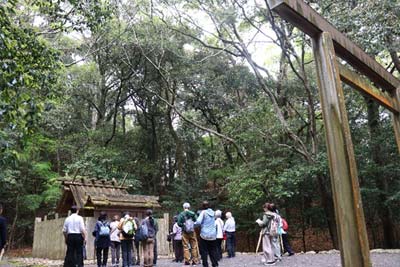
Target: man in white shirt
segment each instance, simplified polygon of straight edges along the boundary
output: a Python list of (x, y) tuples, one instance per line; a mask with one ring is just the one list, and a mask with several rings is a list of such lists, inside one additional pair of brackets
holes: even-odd
[(232, 217), (232, 213), (227, 211), (226, 216), (227, 219), (224, 226), (224, 231), (226, 234), (227, 238), (226, 242), (227, 244), (228, 258), (236, 257), (235, 256), (236, 239), (235, 236), (236, 226), (234, 218)]
[(68, 217), (67, 217), (64, 223), (63, 232), (65, 238), (65, 242), (67, 246), (67, 250), (65, 259), (64, 263), (64, 267), (84, 267), (83, 258), (83, 246), (86, 242), (87, 234), (85, 227), (84, 222), (82, 217), (78, 215), (78, 209), (76, 206), (72, 206), (70, 210), (72, 214)]

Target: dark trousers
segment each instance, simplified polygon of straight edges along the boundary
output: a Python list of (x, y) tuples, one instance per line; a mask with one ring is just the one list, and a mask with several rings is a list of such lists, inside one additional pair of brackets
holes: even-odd
[(122, 253), (123, 267), (129, 267), (133, 266), (133, 261), (132, 254), (133, 248), (132, 239), (127, 239), (129, 240), (121, 240), (121, 247)]
[(64, 263), (64, 267), (82, 267), (84, 266), (83, 259), (83, 238), (81, 234), (68, 234), (67, 239), (67, 248), (66, 255)]
[(200, 247), (199, 245), (203, 267), (208, 267), (208, 256), (209, 254), (212, 266), (213, 267), (217, 267), (218, 265), (216, 246), (217, 244), (216, 240), (205, 240), (201, 238), (200, 239)]
[(235, 257), (235, 249), (236, 243), (235, 236), (235, 232), (226, 232), (227, 234), (226, 246), (227, 246), (228, 257)]
[(135, 264), (138, 265), (140, 265), (140, 253), (139, 255), (140, 248), (139, 250), (140, 245), (140, 241), (136, 241), (135, 239), (134, 243), (136, 251), (136, 260)]
[(101, 248), (97, 247), (96, 249), (97, 265), (99, 267), (106, 266), (107, 264), (108, 256), (108, 252), (109, 248)]
[(117, 241), (111, 241), (111, 249), (112, 261), (112, 265), (117, 265), (119, 264), (120, 254), (120, 249), (121, 243)]
[(157, 251), (157, 240), (158, 239), (154, 238), (154, 243), (153, 254), (154, 252), (153, 258), (154, 256), (153, 260), (153, 264), (156, 265), (157, 263), (158, 252)]
[(183, 256), (183, 245), (182, 240), (173, 240), (174, 251), (175, 253), (175, 258), (176, 262), (182, 262), (184, 257)]
[(217, 252), (217, 259), (218, 261), (222, 259), (222, 243), (223, 239), (218, 239), (216, 240), (217, 244), (216, 250)]
[(293, 254), (293, 252), (292, 248), (291, 248), (289, 243), (287, 234), (282, 234), (282, 239), (284, 250), (283, 249), (284, 253), (287, 252), (290, 254)]

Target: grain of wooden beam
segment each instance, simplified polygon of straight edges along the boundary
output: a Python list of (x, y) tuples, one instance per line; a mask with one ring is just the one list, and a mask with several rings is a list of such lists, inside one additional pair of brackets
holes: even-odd
[(379, 90), (373, 86), (365, 79), (356, 73), (352, 71), (345, 66), (338, 64), (340, 73), (341, 80), (354, 88), (370, 97), (383, 106), (392, 112), (396, 113), (400, 112), (399, 108), (396, 106), (394, 98), (389, 94), (387, 92), (383, 92)]

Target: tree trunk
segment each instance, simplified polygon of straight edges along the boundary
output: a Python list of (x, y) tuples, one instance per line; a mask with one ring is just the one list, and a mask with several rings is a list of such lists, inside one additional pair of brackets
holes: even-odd
[(126, 133), (126, 112), (125, 107), (126, 106), (122, 105), (122, 122), (121, 120), (123, 134), (125, 137)]
[(330, 185), (329, 179), (325, 178), (327, 177), (318, 176), (318, 181), (321, 199), (322, 205), (324, 208), (325, 215), (327, 220), (328, 228), (332, 243), (335, 249), (338, 249), (339, 246), (338, 239), (336, 220), (335, 216), (333, 200), (331, 192), (329, 192), (325, 185)]
[(57, 168), (57, 172), (60, 176), (62, 175), (61, 172), (61, 163), (60, 146), (61, 135), (58, 131), (58, 136), (56, 154)]
[(306, 242), (306, 236), (305, 238), (306, 233), (305, 228), (306, 228), (305, 223), (305, 212), (304, 214), (305, 206), (305, 200), (303, 196), (302, 199), (301, 204), (302, 202), (301, 211), (301, 223), (302, 237), (303, 251), (305, 252), (307, 251)]
[[(228, 164), (232, 165), (233, 163), (233, 158), (229, 150), (229, 147), (227, 143), (223, 141), (223, 146), (225, 154), (226, 155)], [(222, 134), (222, 131), (219, 124), (215, 123), (216, 129), (218, 133)]]
[(10, 229), (10, 234), (8, 240), (9, 249), (14, 248), (14, 242), (16, 226), (16, 222), (18, 221), (19, 211), (19, 195), (17, 195), (16, 199), (15, 210), (15, 214), (13, 222)]
[[(182, 177), (183, 175), (184, 157), (183, 144), (180, 138), (175, 130), (173, 126), (173, 111), (172, 107), (168, 106), (166, 117), (168, 124), (169, 131), (174, 140), (175, 144), (175, 150), (176, 148), (175, 155), (176, 165), (178, 173), (178, 176)], [(171, 102), (171, 106), (175, 104), (175, 91), (174, 89), (171, 97), (169, 94), (167, 89), (166, 91), (166, 99)]]
[(94, 108), (92, 108), (90, 109), (91, 113), (91, 128), (92, 130), (96, 130), (97, 126), (98, 116), (98, 111)]
[[(380, 192), (378, 197), (380, 206), (382, 206), (378, 210), (379, 217), (382, 223), (383, 232), (384, 238), (383, 244), (384, 248), (394, 248), (395, 243), (394, 226), (392, 218), (392, 212), (389, 206), (386, 205), (387, 200), (387, 193), (389, 190), (389, 183), (387, 178), (385, 175), (381, 175), (379, 171), (375, 175), (376, 184)], [(371, 157), (376, 166), (384, 166), (385, 164), (381, 145), (379, 141), (380, 130), (379, 117), (379, 107), (377, 103), (371, 99), (366, 99), (368, 112), (368, 125), (370, 133), (371, 141), (370, 139), (371, 149)]]

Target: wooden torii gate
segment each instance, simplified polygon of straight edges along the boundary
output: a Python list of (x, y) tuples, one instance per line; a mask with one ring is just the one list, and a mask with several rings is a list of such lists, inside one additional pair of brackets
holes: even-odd
[[(371, 265), (368, 240), (358, 181), (357, 170), (341, 81), (364, 93), (392, 112), (393, 122), (396, 141), (400, 152), (400, 81), (388, 72), (384, 68), (333, 26), (302, 0), (268, 0), (269, 7), (283, 18), (307, 34), (312, 38), (314, 55), (317, 70), (319, 91), (325, 127), (325, 131), (330, 169), (331, 181), (341, 256), (342, 266), (349, 267), (370, 267)], [(380, 90), (371, 85), (359, 75), (338, 62), (336, 56), (344, 60), (355, 69), (371, 80)]]

